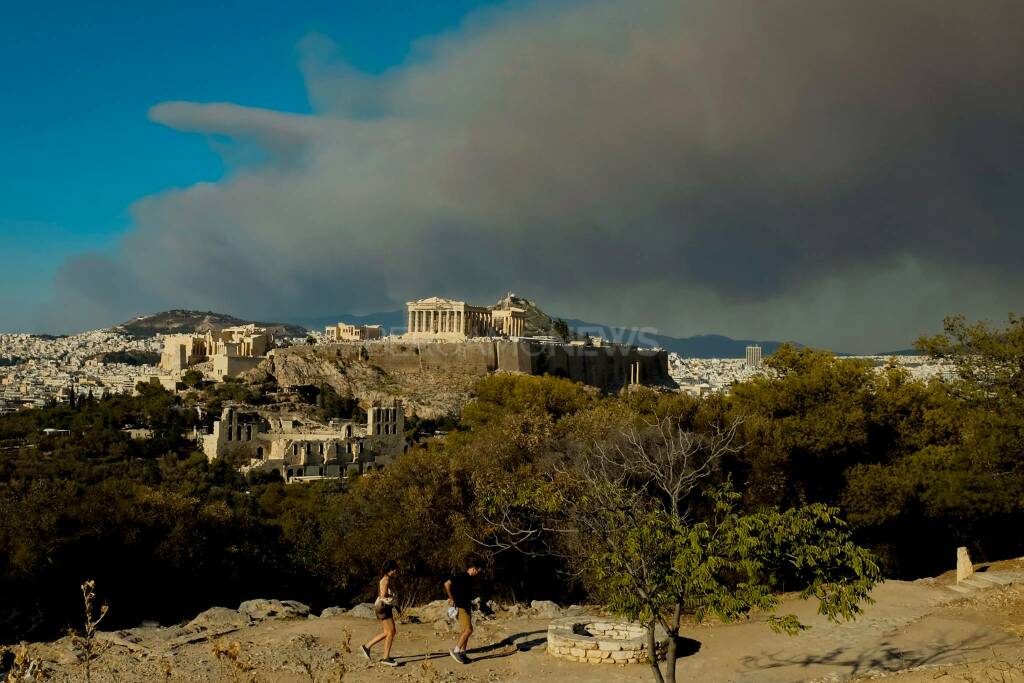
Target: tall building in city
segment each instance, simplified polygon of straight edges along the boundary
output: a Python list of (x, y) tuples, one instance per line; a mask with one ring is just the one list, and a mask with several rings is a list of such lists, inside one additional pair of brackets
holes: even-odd
[(751, 345), (746, 347), (746, 368), (760, 368), (762, 359), (762, 348), (758, 345)]

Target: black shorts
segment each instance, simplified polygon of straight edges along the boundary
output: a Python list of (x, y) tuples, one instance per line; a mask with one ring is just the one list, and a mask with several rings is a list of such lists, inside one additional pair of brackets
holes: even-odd
[(379, 620), (387, 620), (393, 618), (393, 606), (378, 600), (374, 605), (374, 613)]

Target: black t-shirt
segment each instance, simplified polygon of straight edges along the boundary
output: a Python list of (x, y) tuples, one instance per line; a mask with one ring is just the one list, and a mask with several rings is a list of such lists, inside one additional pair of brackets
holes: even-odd
[(461, 572), (451, 577), (451, 582), (450, 589), (453, 599), (455, 607), (470, 610), (475, 591), (475, 579), (465, 572)]

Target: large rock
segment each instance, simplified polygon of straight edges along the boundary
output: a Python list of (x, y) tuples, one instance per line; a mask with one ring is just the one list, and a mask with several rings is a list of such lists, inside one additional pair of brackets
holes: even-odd
[(272, 618), (305, 618), (310, 612), (310, 608), (306, 605), (292, 600), (281, 601), (274, 599), (252, 599), (239, 604), (238, 612), (243, 614), (255, 621)]
[(448, 604), (447, 600), (438, 600), (422, 605), (409, 610), (411, 616), (416, 616), (422, 621), (427, 623), (445, 621), (447, 620), (447, 614)]
[(324, 609), (319, 616), (322, 618), (327, 618), (346, 614), (346, 610), (344, 608), (336, 606), (332, 606)]
[(535, 600), (530, 603), (531, 610), (539, 617), (542, 618), (552, 619), (557, 618), (563, 615), (562, 609), (554, 602), (545, 600), (541, 601)]
[(282, 601), (282, 603), (286, 608), (293, 611), (295, 617), (304, 617), (309, 615), (311, 611), (309, 606), (297, 601), (289, 600)]
[(372, 619), (376, 619), (376, 616), (374, 612), (374, 607), (372, 603), (360, 603), (346, 613), (347, 616), (358, 618)]
[(512, 603), (503, 608), (506, 612), (508, 616), (513, 618), (522, 616), (528, 613), (530, 608), (526, 605), (521, 603)]
[(222, 630), (228, 628), (242, 628), (250, 623), (250, 616), (236, 610), (224, 607), (213, 607), (202, 612), (187, 624), (186, 628), (190, 630)]

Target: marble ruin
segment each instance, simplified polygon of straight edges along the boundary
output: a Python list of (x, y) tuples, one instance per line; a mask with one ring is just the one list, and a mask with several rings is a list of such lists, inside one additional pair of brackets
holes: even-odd
[(232, 405), (224, 408), (220, 419), (214, 422), (209, 433), (196, 433), (203, 451), (210, 460), (227, 456), (242, 463), (241, 472), (277, 472), (286, 483), (345, 477), (380, 469), (405, 451), (404, 415), (400, 401), (387, 403), (377, 402), (369, 408), (365, 426), (349, 420), (333, 420), (326, 425), (301, 417), (268, 413), (249, 407)]
[(274, 336), (263, 328), (251, 324), (192, 334), (168, 335), (165, 339), (159, 368), (174, 378), (198, 363), (211, 362), (212, 368), (210, 375), (217, 380), (236, 376), (255, 367), (274, 346)]
[(383, 338), (383, 329), (381, 325), (357, 325), (340, 322), (339, 323), (325, 327), (325, 335), (328, 341), (363, 341), (379, 339)]
[(525, 330), (525, 310), (512, 306), (494, 309), (470, 305), (465, 302), (436, 297), (407, 302), (408, 331), (405, 337), (415, 340), (434, 340), (455, 341), (478, 337), (522, 337)]

